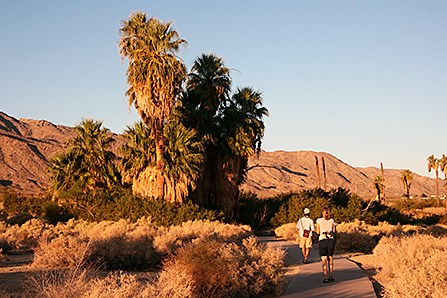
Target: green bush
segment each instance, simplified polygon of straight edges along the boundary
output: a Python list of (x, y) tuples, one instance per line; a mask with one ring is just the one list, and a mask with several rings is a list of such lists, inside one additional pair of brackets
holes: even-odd
[(189, 220), (224, 220), (224, 216), (216, 211), (206, 209), (190, 202), (182, 204), (172, 204), (162, 200), (155, 200), (143, 199), (133, 196), (130, 188), (120, 188), (113, 191), (99, 190), (88, 192), (86, 193), (76, 189), (72, 189), (59, 195), (58, 199), (61, 205), (67, 207), (61, 209), (72, 215), (76, 218), (91, 221), (102, 221), (106, 220), (117, 221), (120, 219), (128, 219), (133, 222), (143, 217), (151, 217), (154, 224), (166, 226), (172, 225), (176, 225)]
[(307, 207), (311, 212), (310, 216), (315, 219), (321, 217), (321, 211), (324, 206), (330, 206), (332, 210), (332, 215), (337, 222), (352, 221), (352, 220), (361, 218), (361, 211), (364, 203), (359, 197), (342, 188), (338, 188), (325, 193), (322, 189), (305, 190), (289, 196), (284, 202), (270, 222), (276, 227), (287, 223), (299, 221), (297, 220), (303, 216), (303, 209)]

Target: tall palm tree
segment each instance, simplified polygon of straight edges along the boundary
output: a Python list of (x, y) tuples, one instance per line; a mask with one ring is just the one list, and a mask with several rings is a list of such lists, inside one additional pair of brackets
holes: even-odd
[[(446, 196), (447, 194), (447, 155), (446, 157), (443, 153), (442, 156), (439, 160), (440, 168), (440, 169), (444, 174), (444, 185), (446, 188)], [(445, 200), (446, 210), (446, 214), (447, 212), (447, 195)]]
[(124, 21), (120, 31), (119, 47), (121, 56), (128, 59), (127, 80), (129, 87), (126, 93), (129, 101), (129, 106), (134, 105), (144, 123), (152, 128), (151, 137), (155, 143), (155, 169), (153, 182), (155, 186), (153, 197), (158, 198), (164, 198), (165, 182), (163, 172), (165, 167), (163, 155), (165, 150), (164, 131), (165, 125), (169, 119), (174, 106), (182, 90), (182, 83), (186, 75), (186, 69), (182, 60), (176, 55), (182, 45), (187, 44), (172, 27), (170, 22), (165, 23), (154, 18), (148, 18), (146, 14), (141, 12), (133, 12), (127, 21)]
[(401, 181), (406, 191), (406, 194), (407, 198), (410, 198), (410, 188), (412, 183), (413, 177), (412, 173), (410, 170), (406, 169), (406, 170), (401, 171)]
[(377, 198), (379, 202), (382, 202), (382, 195), (384, 186), (383, 181), (383, 180), (382, 176), (376, 176), (373, 182), (373, 186), (377, 193)]
[(440, 204), (439, 193), (439, 184), (438, 180), (440, 163), (439, 164), (439, 159), (434, 157), (434, 155), (432, 155), (427, 158), (428, 164), (428, 172), (431, 172), (432, 168), (435, 172), (436, 176), (436, 194), (437, 202), (437, 206), (438, 208)]
[(212, 54), (204, 54), (195, 61), (186, 83), (187, 89), (182, 99), (183, 117), (186, 126), (197, 129), (206, 147), (206, 159), (203, 165), (203, 173), (198, 182), (198, 186), (191, 197), (195, 202), (207, 206), (218, 208), (224, 211), (229, 218), (233, 217), (238, 203), (239, 191), (238, 187), (245, 178), (248, 161), (248, 157), (259, 152), (265, 127), (261, 117), (268, 115), (267, 109), (262, 106), (262, 94), (250, 88), (238, 88), (234, 94), (230, 97), (231, 79), (228, 68), (224, 66), (223, 59)]

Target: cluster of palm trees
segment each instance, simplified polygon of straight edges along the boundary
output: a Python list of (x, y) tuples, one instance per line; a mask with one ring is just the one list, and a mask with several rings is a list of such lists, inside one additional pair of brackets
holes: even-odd
[[(186, 41), (180, 38), (169, 22), (163, 22), (155, 18), (149, 18), (143, 12), (133, 12), (120, 29), (119, 49), (122, 58), (128, 60), (127, 77), (128, 89), (126, 93), (130, 105), (134, 106), (142, 119), (124, 132), (125, 144), (122, 149), (121, 171), (122, 181), (132, 184), (133, 193), (140, 197), (158, 199), (179, 203), (190, 200), (206, 207), (219, 208), (230, 218), (236, 215), (239, 193), (239, 186), (245, 178), (249, 156), (259, 153), (264, 132), (263, 117), (268, 115), (267, 109), (263, 107), (261, 93), (248, 87), (238, 89), (232, 95), (230, 71), (221, 58), (211, 54), (203, 54), (194, 63), (189, 74), (184, 63), (177, 55), (182, 45), (186, 45)], [(111, 139), (102, 135), (93, 137), (94, 143), (87, 152), (83, 152), (87, 168), (76, 168), (76, 175), (64, 168), (73, 156), (75, 149), (61, 155), (54, 160), (52, 168), (55, 189), (68, 189), (73, 181), (87, 173), (85, 179), (94, 181), (88, 187), (107, 186), (108, 180), (102, 181), (97, 177), (105, 164), (116, 173), (111, 163), (99, 163), (111, 160), (112, 156), (108, 148)], [(106, 136), (106, 130), (100, 128), (101, 122), (82, 122), (77, 129), (92, 125)], [(117, 180), (119, 175), (109, 178)]]
[[(444, 176), (446, 191), (447, 193), (447, 157), (443, 153), (441, 158), (437, 158), (433, 155), (431, 155), (427, 158), (428, 164), (428, 171), (434, 170), (434, 171), (436, 175), (436, 189), (437, 207), (441, 206), (440, 205), (439, 190), (439, 171), (443, 172)], [(446, 210), (447, 208), (447, 198), (446, 200)]]

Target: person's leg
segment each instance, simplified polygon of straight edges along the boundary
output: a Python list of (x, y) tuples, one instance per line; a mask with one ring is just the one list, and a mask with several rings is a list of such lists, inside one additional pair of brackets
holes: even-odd
[(329, 277), (329, 281), (334, 281), (333, 272), (334, 266), (333, 257), (335, 246), (335, 241), (331, 239), (328, 248), (328, 259), (329, 273), (328, 271)]
[(310, 249), (311, 248), (307, 247), (305, 249), (305, 254), (304, 258), (305, 262), (308, 262), (308, 258)]
[(329, 270), (328, 274), (330, 275), (328, 276), (333, 278), (333, 269), (334, 265), (333, 260), (333, 256), (328, 256), (328, 264)]
[(327, 256), (321, 256), (322, 266), (322, 268), (325, 280), (327, 280), (329, 276), (328, 275), (328, 260)]
[(301, 249), (303, 257), (303, 263), (306, 259), (306, 247), (305, 238), (301, 238), (300, 236), (299, 245), (299, 246)]

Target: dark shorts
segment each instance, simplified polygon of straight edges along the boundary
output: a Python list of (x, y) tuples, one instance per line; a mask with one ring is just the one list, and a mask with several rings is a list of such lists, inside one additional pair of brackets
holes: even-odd
[(334, 252), (335, 245), (335, 241), (332, 239), (322, 239), (324, 240), (320, 240), (318, 245), (319, 247), (319, 252), (320, 256), (333, 256)]

